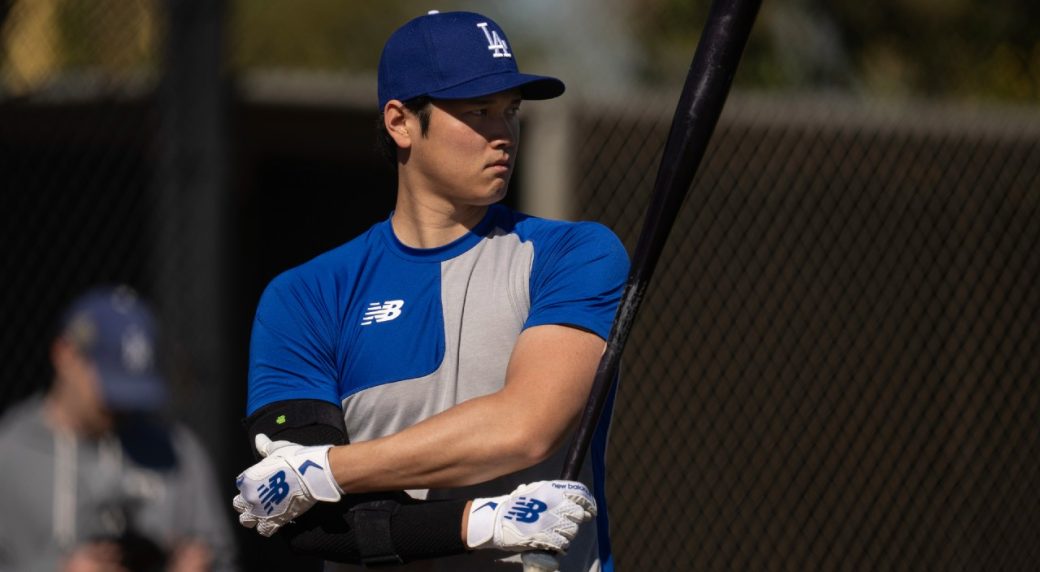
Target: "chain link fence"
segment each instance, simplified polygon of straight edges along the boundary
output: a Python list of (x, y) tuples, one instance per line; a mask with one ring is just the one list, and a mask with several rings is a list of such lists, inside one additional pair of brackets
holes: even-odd
[[(1040, 560), (1040, 432), (1040, 357), (1040, 115), (982, 114), (966, 109), (878, 109), (828, 100), (781, 101), (737, 96), (731, 100), (680, 216), (630, 339), (612, 432), (609, 480), (620, 570), (822, 569), (1033, 569)], [(600, 220), (613, 227), (633, 250), (676, 98), (648, 98), (578, 116), (575, 129), (584, 138), (578, 158), (580, 217)]]
[[(1034, 569), (1040, 561), (1040, 392), (1035, 381), (1040, 375), (1040, 114), (1029, 108), (949, 107), (930, 103), (884, 106), (820, 96), (755, 95), (738, 89), (729, 103), (661, 261), (629, 342), (611, 437), (609, 487), (614, 542), (620, 570), (811, 569)], [(356, 98), (340, 102), (326, 93), (314, 104), (286, 73), (279, 81), (294, 97), (258, 105), (245, 89), (233, 100), (225, 199), (202, 217), (197, 202), (209, 197), (192, 180), (193, 148), (174, 158), (164, 153), (160, 55), (168, 18), (162, 2), (0, 1), (0, 186), (3, 190), (0, 304), (7, 326), (0, 335), (5, 406), (46, 385), (48, 336), (57, 311), (75, 294), (98, 282), (128, 282), (163, 305), (185, 343), (170, 369), (190, 371), (180, 411), (234, 421), (241, 412), (248, 319), (263, 284), (274, 272), (347, 238), (339, 230), (366, 225), (385, 200), (362, 209), (335, 194), (345, 169), (368, 190), (391, 184), (362, 144), (339, 145), (339, 127), (353, 140), (369, 136), (373, 116)], [(628, 97), (579, 99), (567, 111), (573, 216), (605, 222), (633, 250), (678, 92), (667, 90)], [(231, 323), (194, 337), (192, 327), (214, 318), (190, 299), (217, 297), (230, 306)], [(200, 261), (220, 278), (183, 270), (206, 246), (193, 232), (207, 226), (224, 245), (220, 257)], [(239, 436), (204, 434), (230, 472), (244, 459)], [(231, 30), (276, 17), (257, 7), (242, 21), (242, 6), (231, 4)], [(229, 364), (214, 366), (217, 334), (234, 338)], [(221, 413), (191, 403), (222, 390)], [(293, 126), (323, 130), (321, 146)], [(186, 170), (176, 184), (163, 180), (174, 169)], [(332, 213), (348, 209), (352, 219), (338, 224)], [(245, 142), (241, 133), (277, 133)], [(223, 425), (211, 420), (197, 425), (213, 432)]]
[(150, 96), (156, 69), (154, 2), (65, 2), (56, 0), (0, 1), (0, 185), (4, 207), (0, 211), (0, 240), (4, 246), (0, 269), (5, 281), (0, 296), (6, 326), (0, 336), (3, 359), (3, 407), (49, 384), (49, 343), (60, 309), (78, 294), (99, 283), (128, 283), (148, 295), (152, 286), (149, 274), (152, 170), (150, 156), (156, 114)]

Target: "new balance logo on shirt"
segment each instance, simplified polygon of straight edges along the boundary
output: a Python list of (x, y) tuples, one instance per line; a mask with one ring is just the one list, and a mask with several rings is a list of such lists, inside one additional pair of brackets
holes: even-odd
[(369, 304), (361, 323), (362, 326), (394, 320), (401, 315), (401, 309), (404, 304), (404, 300), (391, 300), (383, 302), (373, 302)]

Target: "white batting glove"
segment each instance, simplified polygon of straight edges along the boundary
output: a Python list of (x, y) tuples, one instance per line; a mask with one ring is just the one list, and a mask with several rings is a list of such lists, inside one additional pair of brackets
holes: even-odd
[(309, 509), (318, 501), (335, 502), (340, 500), (342, 492), (331, 471), (328, 460), (328, 451), (332, 445), (312, 446), (303, 446), (287, 441), (271, 441), (265, 434), (258, 434), (255, 439), (257, 451), (265, 458), (242, 472), (236, 479), (236, 485), (240, 492), (233, 500), (233, 507), (240, 513), (239, 520), (242, 525), (251, 528), (255, 527), (262, 536), (269, 537), (281, 527)]
[(595, 501), (585, 484), (573, 481), (557, 480), (536, 482), (520, 486), (510, 494), (498, 497), (474, 499), (469, 510), (467, 530), (467, 545), (473, 549), (492, 548), (515, 552), (537, 549), (563, 553), (578, 532), (579, 525), (592, 519), (597, 510)]

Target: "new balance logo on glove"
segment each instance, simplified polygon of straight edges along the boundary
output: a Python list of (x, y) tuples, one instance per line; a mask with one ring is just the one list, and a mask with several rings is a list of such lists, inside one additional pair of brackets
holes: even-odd
[(592, 519), (596, 511), (595, 501), (587, 487), (580, 482), (562, 481), (542, 481), (521, 485), (510, 494), (496, 497), (473, 499), (469, 511), (466, 535), (467, 546), (474, 549), (489, 548), (511, 551), (523, 551), (533, 549), (556, 551), (565, 551), (578, 532), (579, 525)]
[(332, 445), (302, 446), (285, 440), (273, 441), (262, 433), (255, 436), (255, 449), (264, 458), (240, 474), (236, 480), (236, 485), (239, 490), (232, 503), (239, 516), (239, 522), (244, 526), (251, 528), (255, 527), (262, 536), (269, 537), (286, 524), (318, 502), (338, 502), (343, 494), (328, 464), (328, 451)]
[(285, 499), (289, 492), (290, 486), (285, 482), (286, 476), (284, 471), (279, 471), (270, 477), (267, 485), (260, 485), (257, 490), (260, 494), (260, 499), (267, 513), (270, 514), (274, 506), (280, 503)]
[(519, 497), (516, 502), (506, 513), (505, 518), (509, 520), (514, 520), (525, 523), (533, 523), (537, 521), (541, 513), (548, 509), (547, 504), (537, 499), (524, 497)]

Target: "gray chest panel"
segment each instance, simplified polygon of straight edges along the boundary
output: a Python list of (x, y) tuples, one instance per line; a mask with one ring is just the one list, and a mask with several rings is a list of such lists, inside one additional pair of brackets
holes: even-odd
[[(530, 308), (529, 283), (534, 254), (532, 244), (521, 242), (515, 234), (496, 231), (464, 254), (441, 264), (441, 297), (445, 346), (444, 357), (437, 370), (423, 377), (383, 384), (349, 396), (343, 402), (345, 423), (352, 442), (357, 442), (392, 434), (466, 400), (498, 391), (504, 384), (506, 370), (511, 351), (522, 329)], [(408, 359), (408, 348), (398, 348), (398, 354), (385, 359)]]

